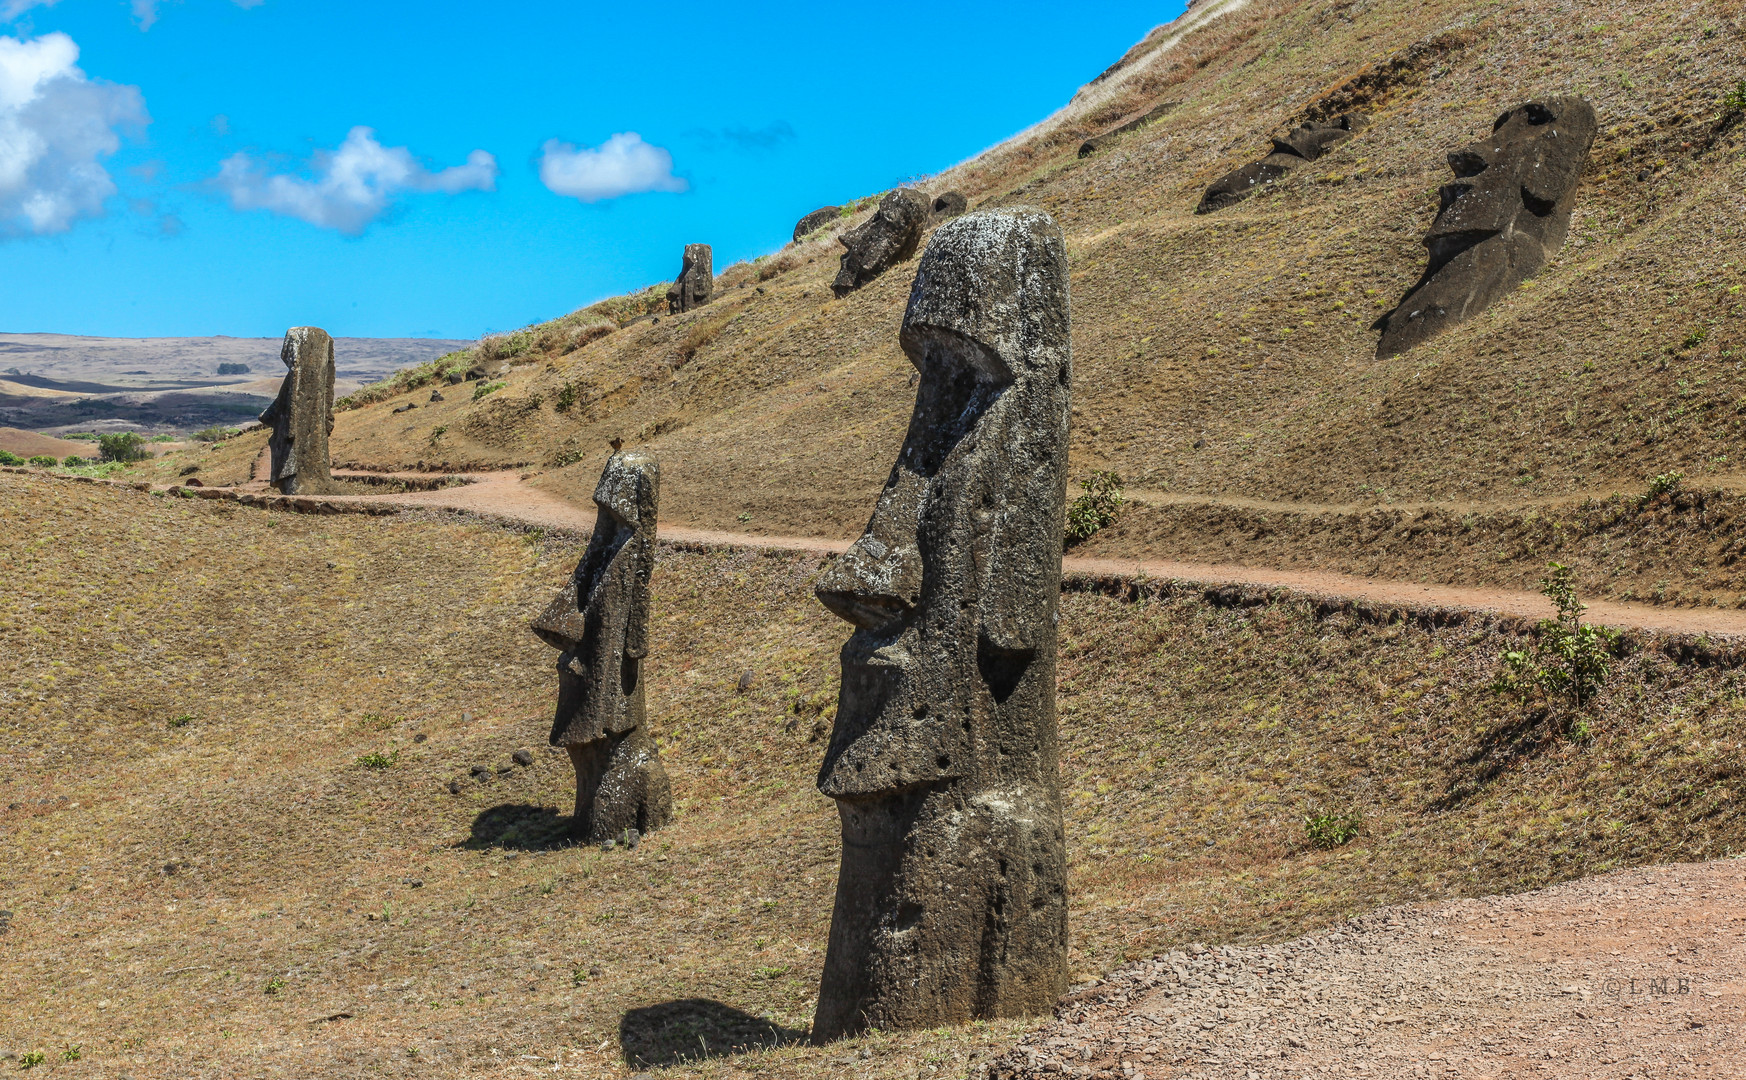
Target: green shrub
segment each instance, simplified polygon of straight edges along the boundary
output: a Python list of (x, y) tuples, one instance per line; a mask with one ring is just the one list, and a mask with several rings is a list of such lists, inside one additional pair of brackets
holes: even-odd
[(386, 769), (392, 766), (397, 761), (399, 750), (389, 753), (375, 752), (364, 754), (357, 759), (357, 763), (364, 768), (377, 770)]
[(91, 432), (85, 432), (81, 433), (73, 433), (65, 434), (59, 437), (67, 440), (95, 442), (99, 441), (100, 437), (98, 434)]
[(118, 462), (128, 462), (142, 460), (150, 456), (146, 448), (146, 440), (135, 432), (118, 432), (101, 436), (98, 441), (100, 456), (103, 461)]
[[(1576, 596), (1571, 569), (1553, 561), (1542, 581), (1542, 593), (1555, 604), (1556, 616), (1539, 622), (1535, 639), (1528, 649), (1506, 651), (1500, 658), (1504, 668), (1492, 685), (1495, 692), (1514, 694), (1525, 699), (1536, 691), (1555, 696), (1568, 696), (1578, 709), (1593, 698), (1610, 674), (1611, 649), (1618, 632), (1580, 621), (1586, 606)], [(1587, 727), (1583, 725), (1579, 737), (1587, 737)]]
[(22, 1055), (20, 1059), (20, 1069), (30, 1069), (38, 1065), (43, 1064), (46, 1059), (45, 1054), (41, 1052), (29, 1052)]
[(1307, 840), (1315, 847), (1328, 850), (1345, 845), (1357, 836), (1361, 825), (1361, 816), (1353, 812), (1343, 814), (1323, 813), (1307, 816), (1304, 820)]
[(474, 389), (471, 400), (477, 401), (505, 387), (507, 383), (501, 380), (482, 383)]
[(68, 468), (78, 468), (83, 467), (91, 463), (88, 459), (75, 455), (70, 455), (60, 461), (62, 466)]
[(163, 443), (172, 443), (180, 441), (177, 436), (169, 434), (160, 434), (150, 437), (147, 441), (154, 444)]
[(1646, 506), (1664, 495), (1670, 495), (1680, 489), (1684, 479), (1684, 473), (1676, 471), (1656, 475), (1650, 479), (1647, 489), (1639, 501), (1639, 506)]
[(59, 460), (51, 456), (45, 455), (34, 455), (28, 459), (28, 464), (41, 467), (54, 467), (60, 464)]
[(283, 978), (278, 976), (274, 976), (267, 981), (264, 988), (264, 993), (268, 995), (277, 995), (283, 992), (287, 986), (287, 981)]
[(185, 727), (192, 723), (195, 718), (190, 714), (184, 714), (172, 718), (166, 722), (168, 727), (174, 729)]
[(1125, 502), (1120, 477), (1112, 471), (1098, 471), (1082, 483), (1084, 493), (1071, 503), (1067, 511), (1066, 535), (1071, 543), (1081, 542), (1112, 523)]
[(1746, 79), (1741, 79), (1728, 91), (1724, 94), (1720, 102), (1724, 117), (1730, 117), (1746, 114)]
[(218, 443), (241, 433), (239, 428), (214, 425), (195, 432), (192, 437), (196, 442)]
[(0, 450), (0, 465), (9, 466), (20, 466), (26, 463), (26, 459), (5, 450)]

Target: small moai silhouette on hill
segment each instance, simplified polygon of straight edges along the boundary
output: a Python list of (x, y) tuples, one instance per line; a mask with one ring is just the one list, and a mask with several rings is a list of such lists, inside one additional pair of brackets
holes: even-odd
[(671, 787), (646, 721), (644, 665), (648, 652), (649, 588), (655, 554), (659, 475), (658, 461), (643, 451), (620, 451), (616, 442), (593, 496), (599, 510), (588, 548), (562, 592), (532, 624), (533, 632), (559, 652), (558, 700), (549, 742), (568, 751), (578, 780), (573, 835), (591, 844), (625, 838), (632, 829), (640, 836), (666, 824), (671, 818)]
[(832, 205), (819, 208), (809, 213), (799, 220), (795, 226), (791, 242), (798, 242), (808, 235), (837, 220), (841, 215), (841, 207)]
[(1597, 118), (1593, 108), (1579, 96), (1540, 98), (1509, 110), (1497, 119), (1490, 136), (1447, 155), (1455, 181), (1440, 188), (1441, 208), (1424, 241), (1430, 255), (1422, 278), (1396, 308), (1379, 319), (1378, 358), (1395, 356), (1449, 328), (1469, 320), (1538, 271), (1565, 242), (1578, 182), (1596, 136)]
[(1201, 214), (1217, 211), (1246, 199), (1259, 189), (1280, 179), (1301, 166), (1316, 161), (1331, 148), (1347, 140), (1368, 126), (1369, 119), (1362, 113), (1346, 113), (1327, 123), (1310, 122), (1294, 128), (1285, 137), (1273, 139), (1273, 151), (1265, 157), (1228, 174), (1208, 188), (1195, 212)]
[(286, 332), (280, 357), (288, 369), (275, 400), (257, 418), (272, 430), (269, 442), (269, 483), (283, 495), (317, 495), (338, 493), (339, 488), (331, 476), (329, 439), (334, 426), (335, 365), (333, 340), (323, 329), (312, 327), (294, 327)]
[(838, 238), (846, 250), (841, 258), (839, 273), (832, 286), (835, 296), (841, 298), (872, 281), (892, 266), (913, 256), (932, 214), (932, 202), (921, 192), (911, 189), (897, 189), (885, 195), (872, 218)]
[(921, 377), (906, 440), (863, 534), (822, 576), (816, 590), (820, 602), (856, 628), (841, 653), (841, 698), (817, 786), (839, 806), (843, 845), (830, 934), (812, 1036), (820, 1043), (872, 1028), (907, 1029), (1047, 1011), (1067, 986), (1066, 866), (1057, 746), (1056, 661), (1071, 382), (1068, 268), (1062, 232), (1042, 210), (1021, 207), (977, 211), (938, 228), (917, 270), (899, 341)]
[(680, 274), (667, 293), (670, 314), (678, 314), (707, 304), (713, 296), (714, 280), (712, 270), (712, 248), (705, 244), (687, 244), (684, 249)]

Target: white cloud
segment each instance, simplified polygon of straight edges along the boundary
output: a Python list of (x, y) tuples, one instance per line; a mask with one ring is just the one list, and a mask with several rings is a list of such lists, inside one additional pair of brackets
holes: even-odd
[(544, 145), (539, 167), (541, 181), (554, 193), (589, 203), (644, 191), (684, 192), (688, 187), (686, 181), (672, 175), (672, 155), (666, 150), (644, 142), (636, 132), (614, 134), (598, 148), (580, 148), (550, 138)]
[(76, 64), (80, 49), (69, 36), (56, 32), (29, 41), (0, 35), (0, 235), (64, 233), (79, 218), (101, 216), (105, 200), (117, 191), (101, 161), (120, 148), (116, 127), (150, 123), (138, 88), (90, 80)]
[(431, 173), (405, 147), (383, 148), (369, 127), (357, 126), (337, 150), (317, 152), (312, 162), (313, 178), (269, 174), (244, 152), (225, 159), (214, 182), (229, 195), (236, 209), (264, 209), (355, 236), (378, 217), (404, 192), (437, 192), (453, 194), (469, 190), (494, 190), (498, 169), (494, 156), (483, 150), (473, 150), (466, 164)]

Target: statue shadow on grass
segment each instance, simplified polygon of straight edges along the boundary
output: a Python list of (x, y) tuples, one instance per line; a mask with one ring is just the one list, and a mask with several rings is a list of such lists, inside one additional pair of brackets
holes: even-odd
[(1517, 719), (1501, 724), (1483, 736), (1471, 753), (1451, 764), (1451, 776), (1442, 795), (1431, 803), (1430, 810), (1440, 813), (1460, 809), (1484, 793), (1500, 777), (1558, 747), (1563, 740), (1548, 709), (1538, 708), (1526, 712)]
[(572, 835), (573, 816), (560, 814), (557, 808), (527, 804), (501, 804), (482, 811), (473, 821), (468, 838), (455, 845), (464, 850), (502, 849), (516, 851), (544, 851), (579, 846)]
[(692, 998), (669, 1001), (630, 1010), (621, 1018), (619, 1040), (624, 1059), (633, 1068), (657, 1068), (749, 1053), (804, 1042), (808, 1035), (807, 1031), (786, 1028), (774, 1022), (710, 999)]

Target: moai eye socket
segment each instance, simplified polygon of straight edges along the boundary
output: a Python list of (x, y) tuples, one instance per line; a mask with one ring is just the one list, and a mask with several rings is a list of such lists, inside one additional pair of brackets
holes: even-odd
[(1543, 105), (1536, 103), (1529, 103), (1524, 109), (1529, 125), (1540, 126), (1553, 122), (1556, 118), (1552, 112)]
[(1448, 163), (1457, 178), (1467, 178), (1479, 175), (1488, 168), (1489, 164), (1483, 156), (1472, 150), (1455, 151), (1448, 155)]

